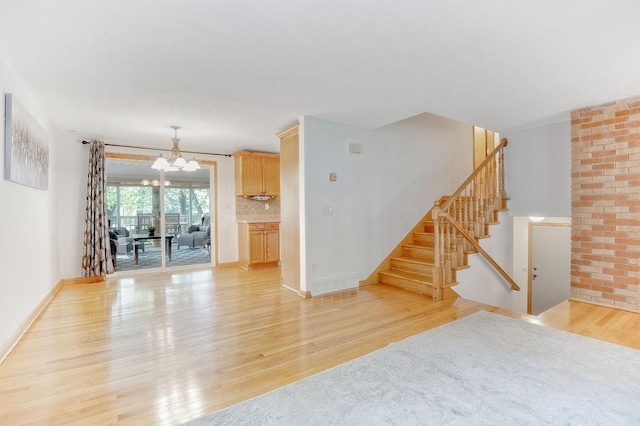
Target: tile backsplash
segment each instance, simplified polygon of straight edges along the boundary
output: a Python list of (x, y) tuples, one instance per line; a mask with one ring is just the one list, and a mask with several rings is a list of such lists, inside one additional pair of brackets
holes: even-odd
[[(245, 220), (258, 217), (262, 218), (265, 217), (276, 217), (279, 219), (281, 214), (280, 205), (280, 199), (278, 196), (267, 201), (261, 201), (251, 200), (250, 198), (236, 197), (236, 216), (237, 220)], [(269, 209), (265, 209), (265, 204), (269, 205)]]

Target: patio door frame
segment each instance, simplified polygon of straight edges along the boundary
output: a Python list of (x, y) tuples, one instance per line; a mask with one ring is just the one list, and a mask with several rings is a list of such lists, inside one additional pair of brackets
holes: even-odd
[[(198, 264), (217, 267), (219, 264), (218, 215), (217, 194), (218, 188), (217, 175), (217, 161), (203, 160), (199, 159), (197, 163), (211, 167), (209, 183), (209, 204), (212, 217), (211, 226), (214, 228), (210, 235), (212, 240), (210, 245), (211, 255), (211, 260), (209, 264)], [(147, 161), (151, 165), (157, 157), (148, 155), (134, 154), (115, 152), (105, 152), (105, 158), (108, 159), (138, 161)], [(161, 232), (164, 232), (165, 219), (164, 204), (164, 185), (160, 192), (161, 228)], [(161, 266), (160, 270), (165, 271), (170, 271), (191, 268), (198, 265), (190, 265), (174, 267), (167, 267), (164, 256), (162, 256)], [(161, 244), (163, 253), (165, 249), (163, 244)]]

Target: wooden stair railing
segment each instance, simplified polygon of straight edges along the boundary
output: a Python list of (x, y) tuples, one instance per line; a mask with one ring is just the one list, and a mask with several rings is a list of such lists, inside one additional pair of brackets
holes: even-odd
[(434, 234), (433, 298), (440, 301), (443, 297), (443, 290), (455, 283), (455, 270), (463, 261), (465, 254), (471, 252), (478, 252), (489, 262), (514, 290), (520, 290), (519, 286), (479, 244), (477, 239), (488, 235), (488, 226), (497, 222), (498, 212), (505, 210), (507, 199), (504, 184), (504, 149), (509, 141), (504, 137), (500, 143), (474, 171), (456, 191), (444, 201), (440, 200), (435, 202), (432, 211)]

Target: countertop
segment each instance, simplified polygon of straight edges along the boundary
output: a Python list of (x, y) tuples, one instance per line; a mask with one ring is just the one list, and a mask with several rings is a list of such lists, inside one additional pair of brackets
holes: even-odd
[(280, 221), (280, 216), (271, 215), (269, 216), (261, 216), (241, 217), (237, 217), (236, 222), (239, 223), (262, 223), (275, 222), (279, 223)]

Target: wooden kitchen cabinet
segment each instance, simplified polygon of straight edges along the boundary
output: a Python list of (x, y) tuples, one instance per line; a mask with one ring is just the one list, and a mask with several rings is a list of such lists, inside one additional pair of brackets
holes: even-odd
[(260, 222), (258, 223), (239, 223), (239, 265), (245, 269), (254, 269), (278, 266), (279, 260), (279, 223), (275, 222)]
[(278, 154), (252, 152), (246, 151), (234, 152), (235, 182), (236, 196), (254, 196), (259, 195), (280, 196), (280, 160)]

